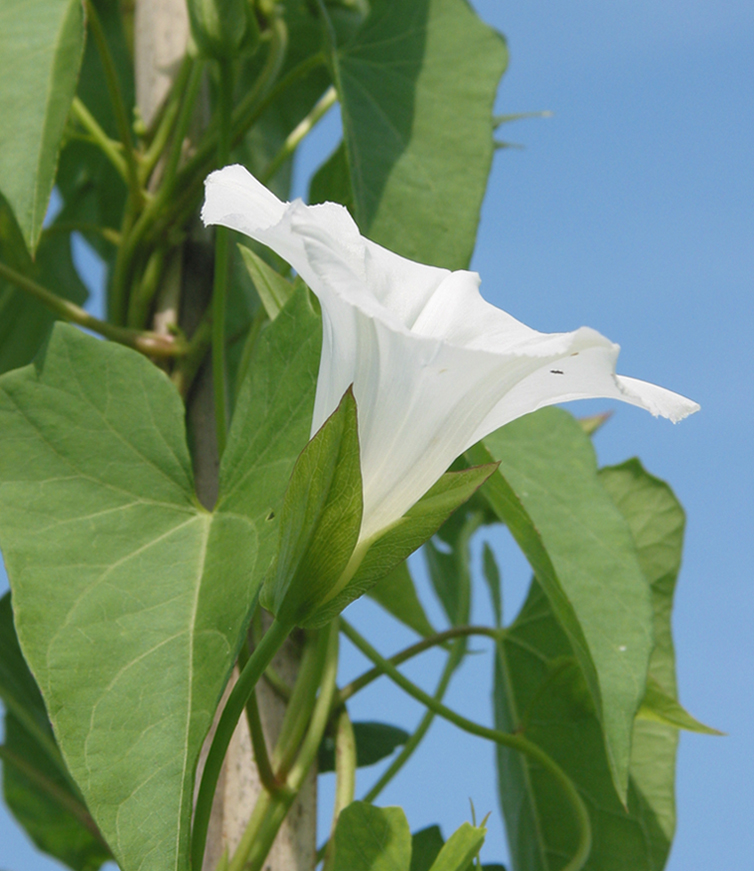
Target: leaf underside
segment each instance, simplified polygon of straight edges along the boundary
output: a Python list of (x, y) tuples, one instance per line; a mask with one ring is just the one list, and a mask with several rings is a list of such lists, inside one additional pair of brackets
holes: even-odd
[[(538, 582), (533, 581), (526, 603), (499, 648), (495, 676), (495, 715), (497, 728), (509, 730), (525, 725), (525, 735), (549, 753), (574, 781), (590, 812), (594, 843), (586, 868), (592, 871), (659, 871), (665, 866), (675, 826), (674, 779), (677, 728), (637, 718), (634, 724), (626, 808), (618, 799), (612, 782), (599, 720), (571, 646)], [(669, 618), (682, 545), (683, 513), (668, 486), (644, 472), (637, 460), (600, 471), (600, 477), (629, 524), (637, 546), (640, 563), (650, 583), (657, 641), (651, 661), (672, 689), (675, 681)], [(557, 871), (576, 848), (578, 834), (575, 823), (548, 773), (515, 752), (499, 747), (498, 754), (500, 793), (514, 866), (524, 871)]]
[(629, 526), (599, 480), (593, 447), (577, 421), (562, 409), (546, 408), (510, 423), (467, 452), (470, 462), (500, 459), (499, 469), (481, 491), (499, 518), (506, 523), (531, 564), (558, 621), (564, 629), (584, 673), (602, 726), (610, 767), (617, 792), (625, 798), (634, 718), (644, 693), (650, 653), (653, 647), (653, 620), (649, 586), (641, 567)]

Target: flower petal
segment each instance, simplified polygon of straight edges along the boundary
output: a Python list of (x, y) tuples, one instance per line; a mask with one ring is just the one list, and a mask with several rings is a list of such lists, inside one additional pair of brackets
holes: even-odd
[[(333, 202), (308, 207), (299, 200), (284, 204), (242, 166), (234, 165), (211, 173), (205, 181), (205, 202), (200, 214), (205, 224), (220, 224), (243, 233), (272, 248), (295, 269), (318, 296), (320, 288), (330, 289), (367, 308), (372, 308), (393, 323), (410, 329), (426, 303), (440, 284), (451, 274), (449, 270), (423, 265), (402, 257), (363, 237), (347, 210)], [(332, 252), (331, 262), (338, 265), (324, 282), (312, 273), (304, 244), (305, 239)]]
[(676, 421), (698, 409), (698, 404), (657, 386), (614, 374), (619, 347), (592, 329), (585, 327), (570, 333), (540, 334), (484, 300), (479, 293), (479, 275), (465, 271), (451, 272), (409, 261), (362, 237), (346, 208), (330, 203), (308, 207), (300, 201), (284, 205), (241, 166), (231, 166), (210, 175), (206, 183), (206, 199), (202, 214), (205, 223), (219, 223), (244, 233), (272, 248), (288, 261), (321, 300), (323, 320), (323, 346), (311, 433), (316, 432), (352, 383), (359, 413), (359, 430), (365, 511), (360, 539), (368, 539), (399, 519), (439, 478), (457, 456), (485, 435), (514, 419), (549, 404), (584, 398), (617, 398)]

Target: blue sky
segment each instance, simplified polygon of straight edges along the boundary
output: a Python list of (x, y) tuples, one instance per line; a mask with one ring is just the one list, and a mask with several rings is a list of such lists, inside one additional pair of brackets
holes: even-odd
[[(678, 833), (668, 867), (671, 871), (751, 866), (754, 700), (752, 692), (754, 601), (751, 580), (754, 400), (752, 351), (754, 324), (754, 75), (754, 5), (743, 0), (686, 2), (531, 1), (523, 4), (476, 0), (481, 16), (507, 35), (512, 59), (498, 98), (499, 112), (550, 109), (554, 116), (503, 127), (502, 135), (527, 147), (497, 154), (483, 213), (474, 268), (481, 272), (484, 296), (540, 330), (570, 330), (586, 323), (622, 345), (619, 371), (672, 388), (699, 401), (703, 411), (677, 426), (616, 403), (614, 417), (595, 439), (601, 463), (614, 463), (638, 454), (651, 472), (669, 481), (686, 507), (688, 518), (685, 558), (677, 592), (674, 622), (681, 700), (697, 717), (729, 733), (724, 739), (683, 734), (678, 767)], [(447, 835), (469, 816), (469, 797), (480, 816), (492, 810), (484, 861), (505, 860), (506, 852), (495, 790), (492, 748), (437, 722), (413, 762), (379, 799), (382, 804), (403, 804), (413, 830), (438, 821)], [(472, 656), (448, 694), (449, 704), (484, 722), (490, 719), (491, 658)], [(395, 689), (380, 685), (380, 693), (355, 700), (351, 714), (358, 719), (385, 718), (411, 729), (421, 712)], [(0, 818), (0, 868), (12, 871), (46, 871), (59, 866), (39, 857), (3, 814)], [(502, 563), (507, 617), (513, 618), (528, 578), (528, 568), (504, 534), (491, 539)], [(411, 640), (362, 601), (349, 614), (389, 653)], [(306, 145), (298, 183), (337, 140), (337, 117), (327, 118)], [(430, 654), (407, 673), (428, 685), (442, 662)], [(358, 795), (366, 789), (378, 772), (372, 768), (360, 773)], [(344, 664), (344, 678), (363, 668), (355, 654)], [(579, 414), (611, 407), (604, 401), (574, 407)], [(329, 808), (331, 784), (322, 784), (323, 809)], [(483, 599), (475, 617), (488, 620)]]

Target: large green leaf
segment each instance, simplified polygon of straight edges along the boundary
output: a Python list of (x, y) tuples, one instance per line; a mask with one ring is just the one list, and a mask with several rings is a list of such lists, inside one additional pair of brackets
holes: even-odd
[(546, 408), (511, 423), (488, 436), (468, 452), (470, 462), (498, 459), (501, 465), (482, 492), (501, 520), (505, 522), (529, 561), (549, 599), (555, 615), (568, 636), (584, 673), (602, 725), (610, 767), (618, 794), (625, 799), (634, 717), (644, 695), (649, 658), (654, 642), (649, 585), (641, 569), (630, 528), (597, 477), (597, 465), (590, 439), (571, 415), (559, 408)]
[(720, 736), (725, 733), (703, 724), (686, 711), (676, 698), (664, 690), (650, 672), (648, 679), (646, 692), (641, 705), (637, 713), (637, 718), (665, 724), (676, 728), (703, 734)]
[(71, 787), (70, 778), (55, 743), (42, 698), (20, 650), (14, 628), (9, 593), (0, 600), (0, 695), (6, 707), (5, 724), (5, 742), (2, 748), (3, 768), (3, 791), (7, 806), (38, 847), (77, 871), (95, 871), (111, 856), (77, 791)]
[[(87, 292), (72, 262), (69, 235), (52, 232), (43, 234), (34, 262), (26, 250), (21, 233), (7, 204), (0, 197), (0, 259), (11, 268), (53, 290), (57, 294), (81, 305), (86, 300)], [(54, 315), (39, 301), (0, 278), (0, 373), (25, 365), (31, 361), (48, 334), (54, 321)]]
[(311, 178), (309, 190), (309, 204), (315, 204), (322, 203), (327, 201), (341, 203), (354, 215), (354, 205), (353, 192), (344, 142), (342, 140), (328, 158), (318, 169)]
[(491, 113), (499, 81), (508, 61), (504, 39), (483, 23), (465, 0), (373, 0), (370, 15), (352, 40), (339, 44), (331, 32), (331, 61), (341, 104), (345, 145), (356, 219), (363, 233), (389, 248), (415, 260), (455, 269), (467, 267), (473, 250), (480, 211), (493, 153)]
[[(599, 472), (602, 483), (628, 521), (638, 548), (641, 565), (650, 584), (653, 608), (655, 645), (650, 660), (650, 675), (669, 696), (678, 699), (671, 620), (674, 593), (681, 562), (685, 517), (683, 509), (668, 485), (644, 470), (638, 459), (632, 459), (621, 465), (604, 468)], [(663, 867), (675, 830), (675, 763), (679, 730), (670, 726), (641, 718), (635, 721), (631, 762), (631, 774), (637, 792), (652, 808), (658, 829), (654, 834), (652, 850), (657, 868)]]
[(54, 181), (59, 149), (68, 113), (75, 91), (84, 45), (83, 4), (78, 0), (4, 0), (0, 6), (0, 119), (0, 190), (12, 208), (29, 249), (33, 252), (37, 245)]
[[(598, 716), (572, 648), (539, 584), (533, 581), (526, 604), (500, 646), (496, 669), (495, 710), (497, 727), (508, 730), (520, 729), (555, 759), (573, 779), (589, 810), (593, 834), (592, 852), (586, 868), (596, 871), (659, 871), (664, 867), (674, 830), (674, 769), (678, 729), (641, 719), (635, 721), (626, 809), (619, 801), (613, 787)], [(668, 686), (675, 687), (670, 618), (673, 588), (679, 567), (684, 517), (681, 509), (667, 485), (644, 472), (636, 460), (601, 472), (601, 477), (625, 515), (637, 544), (641, 566), (650, 581), (657, 640), (652, 660)], [(512, 855), (519, 871), (558, 871), (565, 856), (572, 855), (577, 846), (577, 826), (549, 774), (514, 751), (498, 747), (500, 792)]]
[(213, 515), (203, 509), (195, 496), (180, 399), (165, 375), (137, 353), (90, 338), (70, 326), (56, 325), (45, 353), (31, 366), (0, 378), (0, 427), (4, 448), (0, 461), (0, 540), (12, 588), (20, 643), (43, 694), (58, 743), (98, 825), (124, 871), (185, 869), (194, 772), (197, 757), (243, 636), (250, 608), (274, 552), (277, 524), (267, 518), (277, 513), (293, 463), (308, 437), (319, 348), (319, 321), (301, 294), (280, 315), (260, 343), (253, 376), (242, 391), (221, 474), (221, 495)]
[(238, 249), (245, 267), (269, 318), (274, 320), (294, 291), (293, 284), (283, 277), (247, 246), (238, 244)]
[(483, 843), (486, 830), (482, 827), (475, 827), (465, 822), (451, 837), (446, 844), (443, 839), (439, 826), (431, 826), (412, 834), (412, 851), (410, 871), (467, 871), (480, 867), (486, 871), (505, 871), (504, 866), (485, 864), (480, 866), (473, 862), (473, 857), (477, 854)]
[(527, 557), (549, 599), (555, 615), (568, 636), (587, 680), (604, 732), (608, 759), (619, 796), (626, 797), (633, 719), (644, 695), (649, 658), (653, 645), (653, 620), (649, 586), (643, 574), (630, 528), (599, 480), (593, 447), (577, 421), (564, 410), (548, 408), (515, 421), (492, 434), (468, 453), (471, 462), (500, 459), (499, 470), (482, 491), (493, 509), (507, 525)]
[(365, 802), (354, 801), (340, 813), (335, 832), (335, 852), (334, 871), (409, 871), (411, 855), (411, 837), (404, 811), (399, 807), (378, 808)]

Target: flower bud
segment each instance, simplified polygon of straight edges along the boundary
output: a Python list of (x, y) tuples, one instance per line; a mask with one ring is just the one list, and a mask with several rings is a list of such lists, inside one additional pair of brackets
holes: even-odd
[(253, 10), (249, 9), (248, 0), (187, 0), (192, 35), (200, 52), (206, 56), (218, 60), (229, 60), (237, 55), (247, 33), (247, 16), (253, 16)]

